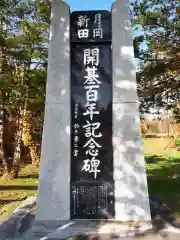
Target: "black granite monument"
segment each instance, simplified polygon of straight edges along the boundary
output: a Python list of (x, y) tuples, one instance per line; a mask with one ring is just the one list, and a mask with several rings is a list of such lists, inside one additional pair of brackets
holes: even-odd
[(81, 12), (73, 12), (71, 15), (71, 152), (71, 219), (99, 219), (114, 218), (114, 191), (113, 168), (112, 133), (112, 84), (111, 39), (111, 13), (107, 11), (85, 11)]

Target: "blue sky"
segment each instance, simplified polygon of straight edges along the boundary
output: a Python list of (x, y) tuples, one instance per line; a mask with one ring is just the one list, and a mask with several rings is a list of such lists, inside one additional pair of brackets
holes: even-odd
[(111, 10), (111, 7), (112, 3), (116, 0), (66, 0), (66, 2), (70, 5), (71, 9), (71, 11), (75, 11), (90, 10)]
[[(70, 5), (71, 11), (75, 11), (90, 10), (111, 10), (111, 6), (114, 1), (115, 3), (115, 0), (65, 0), (67, 4), (68, 3)], [(147, 47), (145, 42), (144, 42), (141, 47), (141, 48), (145, 49)], [(133, 32), (133, 35), (139, 35), (139, 32)]]
[[(71, 11), (71, 12), (74, 11), (91, 10), (111, 10), (111, 6), (114, 1), (115, 3), (115, 0), (64, 0), (70, 5)], [(143, 43), (141, 47), (144, 48), (146, 48), (146, 43)], [(137, 35), (140, 33), (136, 32), (132, 33), (135, 35)], [(135, 1), (140, 1), (138, 0), (137, 0)]]

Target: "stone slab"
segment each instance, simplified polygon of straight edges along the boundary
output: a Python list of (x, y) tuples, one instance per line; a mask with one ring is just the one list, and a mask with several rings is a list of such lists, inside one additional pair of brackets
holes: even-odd
[(69, 53), (70, 49), (69, 36), (69, 23), (70, 25), (69, 6), (64, 1), (58, 0), (53, 0), (52, 2), (51, 25), (48, 61), (48, 72), (45, 109), (44, 126), (42, 140), (41, 159), (39, 183), (37, 197), (36, 220), (42, 221), (53, 220), (69, 220), (70, 216), (70, 136), (70, 58)]
[(69, 37), (70, 39), (69, 28), (70, 19), (69, 11), (69, 7), (64, 1), (60, 0), (53, 0), (52, 3), (51, 24), (50, 31), (49, 47), (48, 58), (48, 74), (47, 78), (48, 78), (46, 89), (46, 103), (62, 103), (67, 104), (69, 101), (70, 87), (70, 80), (69, 82), (70, 76), (70, 50)]
[(62, 226), (52, 233), (48, 235), (45, 239), (64, 239), (80, 235), (92, 235), (90, 236), (96, 235), (100, 236), (101, 235), (110, 235), (125, 237), (130, 236), (134, 236), (137, 234), (142, 234), (152, 229), (152, 225), (147, 223), (143, 223), (135, 224), (138, 226), (133, 226), (116, 222), (110, 222), (90, 221), (86, 220), (84, 221), (78, 221), (72, 222), (66, 225)]
[(114, 169), (115, 191), (115, 206), (116, 220), (123, 221), (149, 221), (151, 220), (149, 204), (149, 199), (147, 185), (146, 172), (145, 167), (144, 156), (142, 146), (141, 134), (140, 129), (140, 120), (138, 108), (138, 103), (113, 103), (113, 139), (114, 161)]
[(37, 197), (37, 203), (36, 220), (60, 220), (65, 218), (69, 219), (70, 189), (69, 185), (70, 183), (70, 120), (70, 116), (69, 109), (64, 103), (63, 107), (62, 104), (46, 104), (46, 108), (44, 124), (43, 139), (43, 143), (41, 153), (41, 164), (39, 182), (38, 192)]
[(113, 103), (126, 102), (138, 102), (137, 92), (136, 73), (136, 68), (134, 56), (133, 41), (131, 22), (130, 18), (129, 5), (129, 0), (116, 0), (112, 6), (112, 56), (113, 78)]

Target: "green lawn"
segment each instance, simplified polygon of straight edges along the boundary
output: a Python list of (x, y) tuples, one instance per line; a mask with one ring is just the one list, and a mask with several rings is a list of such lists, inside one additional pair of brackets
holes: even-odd
[[(146, 163), (148, 182), (149, 194), (154, 196), (158, 196), (166, 203), (172, 208), (173, 212), (180, 216), (180, 152), (178, 152), (173, 149), (165, 149), (165, 148), (170, 140), (166, 139), (146, 139), (143, 141)], [(27, 197), (35, 194), (37, 189), (39, 170), (35, 167), (30, 165), (26, 165), (21, 171), (18, 179), (11, 181), (0, 180), (0, 220), (6, 219), (11, 212)]]
[(26, 199), (28, 197), (36, 194), (36, 192), (38, 181), (39, 170), (38, 168), (31, 165), (28, 165), (22, 169), (20, 173), (19, 178), (12, 181), (2, 180), (1, 178), (0, 183), (0, 220), (2, 220), (6, 219), (11, 212), (20, 204), (22, 200)]
[(170, 206), (174, 213), (175, 213), (180, 216), (180, 153), (176, 153), (173, 155), (164, 155), (166, 156), (160, 155), (162, 156), (154, 155), (145, 155), (146, 163), (147, 174), (148, 178), (148, 182), (149, 194), (155, 196), (159, 196), (164, 202)]
[(172, 148), (166, 148), (171, 141), (171, 139), (165, 138), (164, 139), (160, 138), (153, 138), (151, 139), (147, 139), (143, 140), (146, 164), (148, 183), (149, 194), (152, 196), (159, 196), (165, 203), (169, 205), (175, 214), (180, 216), (180, 152), (178, 152)]

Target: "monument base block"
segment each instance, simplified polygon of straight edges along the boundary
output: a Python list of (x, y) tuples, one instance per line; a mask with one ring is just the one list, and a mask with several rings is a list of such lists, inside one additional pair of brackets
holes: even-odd
[(145, 235), (153, 232), (153, 228), (151, 222), (121, 222), (109, 220), (108, 221), (84, 220), (77, 220), (75, 221), (66, 221), (68, 222), (62, 221), (35, 221), (32, 230), (32, 234), (31, 239), (35, 240), (40, 239), (44, 240), (68, 238), (79, 235), (105, 235), (121, 237), (126, 237), (140, 235)]

